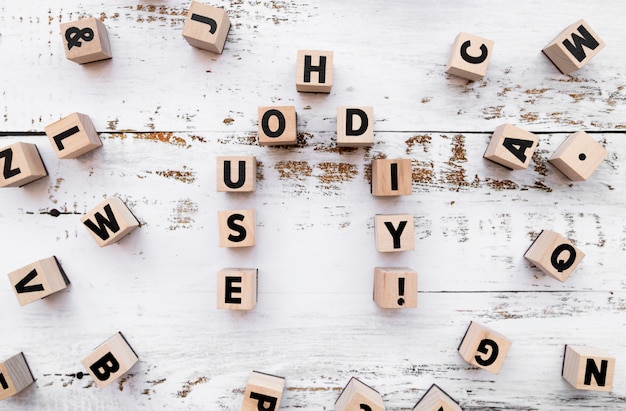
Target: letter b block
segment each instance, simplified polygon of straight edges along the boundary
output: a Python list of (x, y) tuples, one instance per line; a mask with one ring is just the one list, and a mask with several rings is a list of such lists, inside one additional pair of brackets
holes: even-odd
[(225, 268), (217, 274), (217, 309), (244, 310), (249, 310), (253, 309), (257, 301), (257, 292), (258, 270), (245, 268)]
[(494, 45), (494, 41), (466, 33), (461, 32), (457, 36), (454, 41), (451, 54), (446, 69), (446, 73), (474, 81), (482, 79), (485, 75)]
[(418, 273), (408, 268), (398, 267), (375, 267), (374, 274), (374, 300), (376, 304), (382, 308), (413, 308), (417, 307), (418, 286)]
[(607, 150), (590, 136), (586, 133), (582, 131), (573, 134), (568, 137), (551, 157), (548, 161), (573, 181), (583, 181), (588, 179), (607, 156)]
[(19, 303), (22, 306), (37, 300), (42, 299), (52, 294), (67, 288), (70, 282), (56, 258), (53, 256), (48, 258), (36, 261), (30, 264), (8, 274), (9, 279)]
[(250, 376), (247, 383), (242, 404), (241, 411), (275, 411), (279, 410), (281, 400), (285, 382), (285, 378), (262, 373), (257, 371), (253, 371)]
[(183, 28), (183, 36), (188, 43), (193, 46), (202, 49), (215, 53), (221, 54), (223, 50), (225, 43), (231, 24), (227, 14), (225, 10), (194, 1), (192, 1)]
[(299, 50), (297, 56), (297, 63), (296, 88), (298, 92), (313, 92), (330, 93), (332, 88), (333, 60), (333, 51), (328, 51)]
[(414, 250), (414, 227), (413, 216), (410, 214), (394, 214), (390, 215), (375, 215), (375, 227), (376, 247), (379, 252), (392, 252)]
[(83, 64), (112, 58), (111, 50), (106, 27), (101, 21), (93, 17), (61, 24), (60, 28), (64, 46), (66, 58), (78, 64)]
[(275, 106), (273, 107), (259, 107), (258, 112), (258, 141), (260, 145), (293, 145), (297, 144), (297, 123), (295, 106)]
[(0, 165), (2, 168), (2, 175), (0, 178), (0, 187), (20, 187), (49, 175), (48, 174), (35, 144), (19, 142), (0, 149)]
[(607, 392), (612, 390), (615, 366), (615, 358), (599, 349), (588, 347), (570, 345), (566, 345), (562, 370), (562, 377), (578, 390), (586, 390), (603, 391)]
[(9, 358), (0, 363), (0, 400), (2, 400), (17, 394), (34, 382), (34, 378), (27, 363), (23, 353), (19, 353)]
[(512, 344), (512, 342), (502, 335), (491, 330), (475, 322), (471, 322), (461, 343), (458, 350), (461, 355), (468, 363), (479, 367), (489, 371), (495, 374), (499, 372), (506, 356)]
[(374, 137), (373, 126), (374, 122), (373, 111), (373, 107), (369, 106), (363, 107), (350, 107), (340, 106), (337, 110), (337, 147), (357, 147), (372, 146)]
[(238, 247), (249, 247), (255, 245), (255, 221), (254, 210), (249, 209), (247, 210), (228, 210), (218, 211), (219, 245), (221, 247), (237, 248)]
[(87, 115), (79, 113), (74, 113), (62, 119), (45, 127), (45, 132), (48, 137), (57, 156), (62, 159), (72, 159), (102, 146), (102, 143), (90, 119)]
[(219, 156), (217, 159), (217, 168), (216, 172), (217, 178), (217, 192), (254, 192), (256, 184), (256, 158), (252, 156)]
[(427, 391), (414, 407), (411, 411), (462, 411), (462, 409), (457, 402), (448, 395), (448, 394), (435, 384), (433, 384)]
[(522, 129), (509, 124), (503, 124), (496, 128), (491, 138), (490, 142), (484, 155), (485, 158), (513, 170), (527, 169), (539, 140), (538, 136)]
[(553, 39), (542, 51), (555, 65), (563, 74), (568, 74), (581, 68), (585, 65), (605, 47), (605, 44), (584, 20), (581, 19), (569, 26)]
[(103, 201), (81, 218), (81, 221), (87, 228), (100, 247), (103, 247), (114, 243), (120, 240), (136, 228), (139, 227), (139, 223), (132, 213), (120, 199), (116, 197), (111, 197)]
[(102, 389), (130, 370), (138, 361), (138, 357), (120, 331), (113, 336), (95, 349), (95, 350), (81, 361), (83, 366), (93, 378), (97, 386)]
[(523, 256), (543, 272), (552, 276), (562, 282), (568, 278), (585, 256), (583, 252), (575, 246), (563, 236), (555, 232), (547, 230), (543, 230)]
[(374, 159), (372, 162), (372, 184), (371, 191), (374, 196), (387, 196), (412, 195), (412, 165), (410, 159)]
[(381, 396), (376, 390), (362, 382), (358, 378), (352, 377), (338, 398), (335, 404), (335, 411), (385, 411), (385, 407)]

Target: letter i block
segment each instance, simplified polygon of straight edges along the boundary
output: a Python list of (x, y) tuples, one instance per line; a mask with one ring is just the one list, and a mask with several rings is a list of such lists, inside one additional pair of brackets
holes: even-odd
[(554, 64), (563, 74), (568, 74), (581, 68), (585, 65), (605, 47), (605, 44), (584, 20), (581, 19), (566, 28), (549, 43), (544, 47), (542, 51)]
[(102, 143), (88, 115), (78, 113), (74, 113), (62, 119), (45, 127), (45, 132), (48, 137), (57, 156), (62, 159), (72, 159), (102, 146)]
[(258, 270), (245, 268), (225, 268), (218, 273), (217, 278), (217, 309), (244, 310), (249, 310), (253, 309), (257, 301), (257, 296)]
[(375, 215), (375, 234), (377, 251), (382, 252), (396, 252), (401, 251), (414, 250), (414, 228), (413, 215), (409, 214), (393, 214), (389, 215)]
[(408, 268), (398, 267), (375, 267), (374, 274), (374, 301), (382, 308), (413, 308), (417, 307), (418, 286), (418, 273)]
[(513, 170), (519, 170), (527, 168), (539, 141), (538, 136), (522, 129), (509, 124), (503, 124), (496, 128), (491, 138), (490, 142), (484, 155), (485, 158)]
[(19, 303), (21, 307), (36, 300), (42, 299), (52, 294), (67, 288), (70, 282), (55, 256), (36, 261), (30, 264), (8, 274), (9, 279)]
[(364, 410), (373, 411), (385, 411), (385, 407), (381, 396), (378, 391), (367, 385), (356, 378), (352, 377), (338, 398), (335, 404), (335, 411), (360, 411)]
[(333, 78), (332, 79), (333, 70), (333, 51), (299, 50), (297, 54), (297, 63), (296, 88), (298, 92), (310, 92), (331, 93)]
[(98, 347), (91, 353), (81, 361), (83, 366), (93, 378), (97, 386), (102, 389), (129, 371), (138, 361), (138, 357), (120, 331), (113, 336)]
[(566, 345), (565, 348), (562, 372), (562, 377), (574, 387), (580, 390), (584, 390), (603, 391), (608, 392), (612, 390), (615, 366), (615, 358), (601, 350), (595, 348), (580, 346)]
[(40, 156), (36, 145), (28, 143), (19, 142), (0, 149), (0, 163), (2, 166), (2, 175), (0, 178), (0, 187), (20, 187), (49, 175)]
[(26, 361), (24, 354), (21, 352), (1, 362), (0, 363), (0, 400), (2, 400), (17, 394), (35, 381), (30, 369)]
[(512, 342), (502, 335), (483, 326), (475, 322), (471, 322), (461, 343), (458, 350), (465, 361), (471, 364), (489, 371), (495, 374), (499, 373), (504, 360), (510, 349)]
[(273, 411), (279, 410), (281, 400), (285, 383), (285, 378), (263, 373), (257, 371), (253, 371), (250, 376), (247, 383), (242, 404), (241, 411), (256, 411), (260, 410)]
[(457, 36), (454, 41), (451, 54), (445, 72), (448, 74), (464, 78), (473, 81), (481, 80), (485, 75), (494, 45), (494, 41), (483, 38), (470, 34), (461, 32)]
[(607, 156), (607, 150), (590, 136), (586, 133), (582, 131), (573, 134), (568, 137), (551, 157), (549, 161), (572, 181), (583, 181), (588, 179)]
[(103, 201), (81, 218), (81, 221), (87, 228), (100, 247), (103, 247), (114, 243), (120, 240), (139, 226), (139, 223), (133, 214), (119, 198), (115, 197), (111, 197)]
[(374, 159), (372, 162), (372, 180), (371, 191), (374, 196), (387, 196), (412, 195), (412, 165), (410, 159)]
[(337, 147), (357, 147), (372, 146), (374, 138), (373, 126), (374, 122), (373, 111), (373, 107), (369, 106), (361, 107), (350, 107), (340, 106), (337, 110)]
[(258, 112), (258, 141), (260, 145), (293, 145), (297, 144), (297, 123), (295, 106), (275, 106), (273, 107), (259, 107)]
[(217, 168), (216, 172), (217, 178), (217, 182), (216, 186), (218, 192), (251, 192), (255, 191), (256, 183), (256, 171), (257, 167), (256, 158), (252, 156), (217, 156)]
[(563, 236), (555, 232), (547, 230), (543, 230), (523, 256), (543, 272), (552, 276), (562, 282), (568, 278), (585, 256), (583, 252), (575, 246)]
[(106, 26), (98, 19), (92, 17), (61, 24), (60, 29), (65, 51), (66, 58), (78, 64), (83, 64), (112, 58), (112, 54), (108, 37)]
[(462, 409), (458, 403), (448, 395), (448, 394), (435, 384), (434, 383), (417, 403), (411, 411), (462, 411)]
[(255, 219), (254, 210), (248, 209), (246, 210), (226, 210), (218, 211), (219, 246), (231, 248), (255, 246)]
[(184, 25), (182, 34), (186, 41), (192, 46), (215, 53), (221, 54), (231, 25), (227, 12), (223, 9), (194, 1), (192, 0)]

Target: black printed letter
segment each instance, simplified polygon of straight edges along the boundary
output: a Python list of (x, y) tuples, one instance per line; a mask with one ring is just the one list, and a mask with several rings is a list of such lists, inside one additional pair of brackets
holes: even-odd
[(599, 46), (598, 42), (586, 29), (583, 25), (578, 26), (578, 31), (582, 34), (583, 38), (575, 33), (572, 34), (574, 44), (568, 39), (564, 40), (563, 44), (568, 50), (577, 60), (578, 62), (582, 62), (586, 58), (586, 54), (584, 50), (583, 45), (593, 50)]
[(277, 398), (253, 392), (251, 392), (250, 397), (251, 398), (258, 401), (257, 411), (274, 411), (276, 407)]
[(480, 343), (476, 351), (483, 354), (489, 354), (489, 348), (491, 348), (491, 353), (489, 357), (485, 359), (478, 355), (475, 356), (475, 360), (479, 365), (484, 366), (488, 366), (492, 364), (496, 361), (499, 352), (499, 348), (496, 342), (490, 339), (483, 339)]
[(608, 364), (608, 360), (601, 360), (601, 370), (598, 370), (595, 361), (591, 358), (587, 358), (584, 382), (584, 385), (591, 385), (591, 379), (593, 375), (593, 377), (597, 383), (597, 385), (601, 387), (605, 386), (607, 373)]
[(396, 230), (391, 222), (385, 222), (385, 225), (392, 236), (393, 238), (393, 248), (396, 249), (401, 248), (401, 236), (407, 224), (407, 221), (401, 221), (399, 224), (398, 229)]
[(481, 55), (477, 57), (472, 56), (467, 53), (467, 49), (470, 47), (471, 43), (468, 39), (462, 44), (460, 52), (462, 59), (471, 64), (479, 64), (483, 62), (487, 59), (488, 50), (485, 44), (481, 44), (480, 48), (481, 52)]
[(245, 184), (246, 170), (246, 161), (238, 161), (238, 180), (235, 182), (232, 181), (231, 174), (231, 161), (227, 159), (224, 163), (224, 181), (225, 185), (232, 189), (236, 189), (240, 188)]
[[(282, 112), (272, 109), (264, 113), (262, 120), (262, 130), (267, 136), (271, 138), (275, 138), (279, 137), (284, 133), (286, 126), (286, 120)], [(270, 130), (269, 123), (271, 116), (276, 116), (278, 120), (278, 128), (274, 131)]]
[(311, 72), (315, 71), (319, 73), (319, 83), (325, 83), (326, 65), (326, 56), (320, 56), (319, 61), (319, 66), (312, 66), (311, 60), (313, 56), (307, 55), (304, 56), (305, 61), (304, 66), (304, 83), (311, 83)]
[(16, 168), (12, 169), (11, 167), (13, 156), (13, 151), (10, 147), (0, 152), (0, 158), (6, 157), (3, 170), (3, 176), (6, 180), (18, 174), (21, 172), (20, 168)]
[(234, 242), (240, 242), (244, 241), (247, 236), (247, 230), (242, 226), (235, 223), (238, 221), (243, 221), (245, 217), (241, 214), (233, 214), (228, 217), (227, 222), (228, 227), (239, 234), (237, 237), (229, 233), (228, 240)]
[(226, 276), (225, 279), (225, 303), (230, 304), (242, 304), (242, 299), (238, 297), (233, 297), (233, 293), (241, 294), (242, 290), (241, 287), (234, 287), (233, 284), (242, 282), (242, 277)]
[(99, 237), (103, 240), (107, 240), (110, 236), (107, 228), (111, 230), (114, 234), (121, 229), (120, 228), (115, 216), (109, 203), (103, 207), (106, 214), (106, 218), (99, 212), (95, 214), (95, 218), (98, 225), (90, 220), (86, 220), (84, 224)]
[(116, 359), (111, 352), (109, 352), (96, 362), (89, 367), (92, 372), (97, 379), (101, 381), (105, 381), (109, 378), (111, 374), (117, 372), (120, 368), (119, 362)]
[(217, 22), (213, 19), (209, 17), (203, 16), (193, 13), (192, 12), (191, 20), (196, 21), (209, 25), (209, 32), (214, 35), (217, 29)]
[[(346, 111), (346, 136), (358, 136), (364, 134), (368, 127), (368, 119), (367, 115), (364, 110), (353, 108), (347, 108)], [(360, 127), (356, 131), (353, 127), (353, 120), (354, 116), (360, 117), (361, 121)]]

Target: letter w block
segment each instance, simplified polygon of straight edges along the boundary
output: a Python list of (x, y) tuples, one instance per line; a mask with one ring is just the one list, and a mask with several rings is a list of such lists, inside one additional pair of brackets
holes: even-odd
[(139, 223), (132, 213), (120, 199), (116, 197), (112, 197), (103, 201), (81, 218), (81, 222), (85, 225), (99, 246), (103, 247), (111, 244), (117, 242), (136, 228), (139, 227)]
[(605, 44), (584, 20), (581, 19), (566, 28), (547, 45), (543, 48), (543, 52), (555, 65), (563, 74), (568, 74), (581, 68), (585, 65), (605, 47)]

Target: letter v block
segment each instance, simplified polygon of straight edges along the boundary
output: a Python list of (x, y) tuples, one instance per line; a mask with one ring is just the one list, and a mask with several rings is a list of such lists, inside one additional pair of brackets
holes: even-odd
[(581, 346), (566, 345), (565, 348), (562, 372), (562, 377), (574, 387), (580, 390), (584, 390), (603, 391), (607, 392), (612, 390), (615, 366), (615, 358), (603, 351), (595, 348)]
[(485, 158), (513, 170), (522, 170), (528, 167), (539, 140), (538, 136), (522, 129), (509, 124), (503, 124), (496, 128), (491, 138), (490, 142), (484, 155)]
[(244, 310), (249, 310), (253, 309), (257, 301), (257, 294), (258, 270), (246, 268), (225, 268), (218, 273), (217, 278), (217, 309)]
[(458, 350), (465, 361), (472, 365), (482, 368), (495, 374), (498, 374), (505, 359), (510, 349), (512, 342), (501, 334), (475, 322), (471, 322), (461, 343)]
[(0, 363), (0, 400), (2, 400), (17, 394), (27, 387), (35, 381), (30, 369), (26, 361), (24, 354), (21, 352), (1, 362)]
[(121, 332), (119, 332), (103, 343), (81, 361), (83, 366), (93, 378), (97, 386), (102, 389), (129, 371), (138, 361), (138, 357)]
[(373, 107), (369, 106), (359, 107), (350, 107), (340, 106), (337, 110), (337, 147), (359, 147), (372, 146), (374, 138), (373, 124), (374, 125)]
[(335, 404), (335, 411), (385, 411), (385, 407), (381, 395), (373, 388), (360, 381), (359, 379), (352, 377), (338, 398)]
[(585, 256), (585, 253), (573, 245), (571, 242), (561, 235), (555, 232), (547, 230), (543, 230), (523, 256), (543, 272), (563, 282), (568, 278)]
[(139, 227), (139, 223), (132, 213), (120, 199), (116, 197), (111, 197), (103, 201), (81, 218), (81, 221), (87, 228), (100, 247), (103, 247), (115, 243), (127, 235), (136, 228)]
[(254, 210), (249, 209), (247, 210), (226, 210), (218, 211), (219, 246), (228, 248), (249, 247), (255, 245), (255, 221)]
[(279, 410), (281, 400), (284, 388), (285, 382), (284, 378), (256, 371), (252, 371), (247, 383), (242, 404), (241, 411), (275, 411)]
[(222, 53), (231, 24), (226, 11), (223, 9), (194, 1), (192, 1), (185, 21), (182, 34), (186, 41), (192, 46), (218, 54)]
[(297, 61), (296, 88), (298, 92), (313, 92), (330, 93), (332, 88), (333, 78), (333, 51), (303, 50), (299, 50), (297, 54)]
[(549, 43), (543, 48), (543, 52), (563, 74), (568, 74), (581, 68), (585, 65), (605, 47), (605, 44), (584, 20), (581, 19), (566, 28)]
[(217, 156), (217, 168), (216, 172), (217, 178), (216, 186), (218, 192), (251, 192), (255, 191), (256, 183), (256, 158), (252, 156)]
[(34, 301), (44, 298), (52, 294), (67, 288), (70, 282), (61, 266), (55, 256), (36, 261), (8, 274), (9, 280), (12, 286), (20, 306), (23, 306)]
[(493, 41), (470, 34), (461, 32), (457, 36), (454, 41), (451, 54), (445, 72), (448, 74), (464, 78), (472, 81), (476, 81), (482, 79), (486, 73), (488, 65), (493, 49), (494, 45)]
[(78, 113), (73, 113), (68, 116), (56, 122), (49, 125), (44, 128), (45, 132), (48, 137), (57, 156), (62, 159), (72, 159), (78, 157), (103, 145), (88, 115)]
[(458, 403), (443, 390), (435, 384), (433, 384), (413, 408), (412, 411), (462, 411), (462, 409)]
[(35, 144), (19, 142), (0, 149), (0, 165), (2, 168), (2, 175), (0, 178), (0, 187), (20, 187), (49, 175), (48, 174)]
[(390, 215), (375, 215), (375, 231), (376, 247), (379, 252), (396, 252), (401, 251), (414, 250), (414, 226), (413, 215), (409, 214), (394, 214)]

